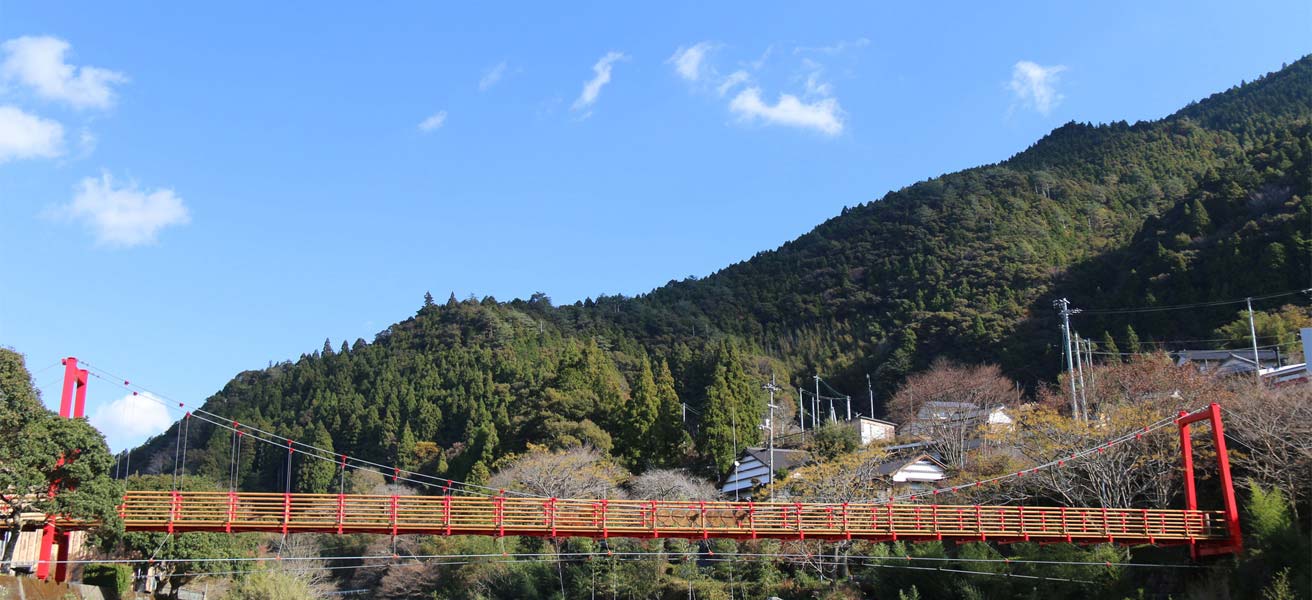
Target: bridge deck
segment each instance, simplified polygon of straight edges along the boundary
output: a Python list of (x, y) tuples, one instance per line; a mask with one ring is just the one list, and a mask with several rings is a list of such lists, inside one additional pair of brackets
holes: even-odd
[(194, 532), (299, 532), (573, 537), (845, 539), (888, 540), (973, 540), (1143, 544), (1177, 544), (1229, 539), (1223, 511), (855, 503), (843, 504), (551, 499), (512, 497), (424, 496), (135, 491), (126, 493), (120, 513), (129, 531)]

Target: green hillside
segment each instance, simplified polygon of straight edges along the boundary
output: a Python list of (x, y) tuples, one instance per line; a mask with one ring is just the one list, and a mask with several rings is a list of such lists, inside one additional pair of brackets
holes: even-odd
[[(722, 471), (734, 422), (740, 447), (760, 435), (754, 424), (765, 405), (758, 385), (774, 369), (786, 389), (818, 370), (839, 387), (862, 392), (869, 372), (883, 398), (907, 375), (943, 355), (968, 363), (993, 362), (1029, 384), (1051, 378), (1061, 364), (1051, 298), (1062, 295), (1085, 307), (1140, 306), (1258, 295), (1309, 286), (1312, 58), (1304, 58), (1282, 70), (1207, 98), (1159, 121), (1097, 125), (1067, 123), (1009, 160), (924, 181), (845, 211), (795, 240), (701, 279), (672, 282), (638, 298), (604, 297), (557, 308), (544, 296), (502, 303), (491, 298), (426, 302), (415, 316), (384, 329), (372, 342), (330, 344), (298, 360), (240, 374), (205, 403), (208, 410), (345, 453), (452, 478), (484, 479), (500, 457), (532, 443), (566, 446), (583, 442), (610, 450), (634, 468), (681, 464)], [(1131, 323), (1139, 336), (1167, 339), (1199, 338), (1234, 318), (1233, 307), (1186, 314), (1156, 313)], [(188, 458), (197, 471), (225, 481), (231, 440), (202, 427), (191, 427)], [(244, 454), (247, 489), (281, 487), (286, 452), (273, 448)], [(173, 430), (137, 450), (132, 465), (171, 465)], [(1129, 323), (1108, 317), (1077, 324), (1089, 337), (1121, 336)], [(690, 441), (679, 417), (681, 401), (693, 409)], [(297, 474), (299, 489), (322, 488), (322, 477)]]

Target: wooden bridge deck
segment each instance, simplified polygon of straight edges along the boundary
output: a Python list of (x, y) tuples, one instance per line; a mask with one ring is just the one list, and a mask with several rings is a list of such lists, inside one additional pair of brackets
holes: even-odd
[(1227, 523), (1223, 511), (858, 503), (844, 504), (551, 499), (514, 497), (424, 496), (135, 491), (127, 493), (119, 512), (129, 531), (192, 532), (294, 532), (572, 537), (791, 539), (936, 540), (972, 540), (1142, 544), (1185, 544), (1228, 539)]

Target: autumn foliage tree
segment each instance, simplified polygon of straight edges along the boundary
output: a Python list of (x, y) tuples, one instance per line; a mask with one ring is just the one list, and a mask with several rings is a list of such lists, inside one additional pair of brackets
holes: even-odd
[(889, 417), (896, 422), (901, 423), (916, 419), (921, 408), (930, 402), (961, 402), (973, 404), (981, 408), (1014, 404), (1018, 396), (1017, 384), (1003, 375), (999, 367), (995, 365), (963, 365), (944, 359), (935, 361), (928, 370), (909, 376), (888, 403)]
[(490, 485), (498, 488), (519, 491), (547, 497), (564, 498), (601, 498), (616, 497), (619, 483), (627, 477), (628, 473), (599, 451), (590, 447), (578, 447), (561, 451), (553, 451), (540, 447), (530, 447), (529, 452), (510, 459), (489, 481)]

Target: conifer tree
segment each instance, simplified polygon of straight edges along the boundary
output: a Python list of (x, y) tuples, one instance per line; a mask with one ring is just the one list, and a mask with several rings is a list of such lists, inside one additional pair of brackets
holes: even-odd
[[(333, 461), (323, 460), (303, 454), (297, 456), (299, 461), (296, 466), (294, 487), (295, 491), (305, 493), (326, 493), (337, 475), (337, 468)], [(321, 420), (316, 425), (308, 441), (309, 444), (327, 451), (330, 455), (334, 452), (333, 439)]]
[(638, 375), (632, 389), (631, 399), (622, 406), (622, 433), (628, 443), (623, 445), (622, 452), (623, 456), (636, 466), (645, 460), (650, 460), (656, 445), (649, 435), (651, 429), (660, 408), (659, 399), (649, 359), (644, 355), (642, 359)]
[(1126, 325), (1126, 334), (1125, 334), (1127, 346), (1125, 351), (1132, 355), (1142, 352), (1142, 347), (1140, 343), (1140, 339), (1137, 333), (1131, 325)]
[(1098, 349), (1101, 352), (1105, 352), (1108, 360), (1120, 360), (1120, 351), (1109, 331), (1104, 331)]
[(658, 366), (655, 383), (659, 407), (658, 415), (653, 427), (654, 457), (661, 466), (670, 467), (677, 465), (691, 444), (691, 437), (686, 430), (683, 420), (682, 404), (676, 392), (674, 378), (667, 362), (662, 359)]
[(708, 387), (703, 421), (699, 433), (699, 447), (705, 457), (710, 459), (719, 474), (726, 473), (736, 458), (735, 453), (743, 448), (759, 442), (761, 434), (759, 426), (764, 401), (744, 371), (739, 353), (733, 345), (726, 343), (720, 347), (711, 383)]
[(425, 308), (433, 306), (435, 305), (434, 299), (430, 291), (426, 291), (424, 295), (424, 299), (423, 306)]
[(404, 470), (413, 470), (415, 467), (415, 452), (416, 440), (408, 422), (404, 426), (397, 445), (396, 466)]
[(1188, 218), (1188, 229), (1191, 234), (1197, 236), (1205, 235), (1210, 230), (1211, 224), (1211, 220), (1208, 212), (1200, 200), (1196, 199), (1187, 207), (1186, 214)]
[(736, 443), (733, 425), (735, 420), (734, 408), (725, 365), (721, 364), (716, 367), (711, 384), (707, 389), (707, 396), (699, 431), (698, 447), (702, 454), (710, 460), (717, 476), (728, 472), (736, 457), (734, 452)]

